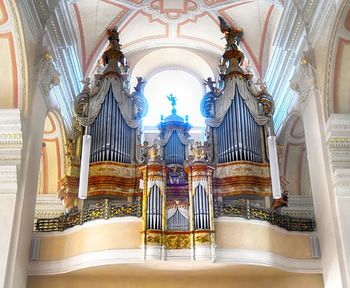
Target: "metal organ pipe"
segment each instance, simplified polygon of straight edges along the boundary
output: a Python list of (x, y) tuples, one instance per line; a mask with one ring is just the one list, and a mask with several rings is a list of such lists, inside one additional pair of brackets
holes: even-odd
[(182, 144), (177, 134), (176, 130), (174, 130), (171, 135), (168, 142), (165, 146), (164, 148), (165, 162), (167, 165), (170, 164), (182, 164), (185, 159), (185, 145)]
[(125, 163), (130, 163), (131, 159), (130, 155), (131, 149), (130, 144), (130, 140), (132, 136), (132, 129), (126, 123), (121, 113), (117, 102), (114, 97), (112, 90), (110, 89), (103, 103), (99, 114), (94, 122), (90, 127), (91, 127), (92, 144), (90, 157), (92, 162), (109, 161), (113, 161)]
[(194, 205), (195, 225), (195, 229), (210, 229), (209, 212), (209, 203), (207, 195), (202, 185), (198, 185), (195, 190), (194, 199)]
[(161, 214), (162, 208), (162, 197), (161, 197), (159, 188), (157, 185), (153, 185), (150, 193), (147, 200), (147, 229), (151, 229), (160, 230), (161, 228), (161, 220), (162, 212)]
[(227, 112), (221, 125), (217, 129), (218, 149), (218, 159), (219, 163), (223, 163), (235, 161), (245, 161), (262, 162), (261, 127), (256, 123), (244, 101), (236, 89), (236, 95), (232, 101), (231, 106)]

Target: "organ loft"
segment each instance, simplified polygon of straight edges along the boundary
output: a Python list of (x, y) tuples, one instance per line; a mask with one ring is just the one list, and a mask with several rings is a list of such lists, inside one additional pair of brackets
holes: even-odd
[(279, 176), (277, 148), (273, 125), (274, 101), (263, 82), (253, 82), (253, 73), (243, 66), (245, 56), (239, 47), (243, 31), (229, 25), (220, 17), (220, 28), (226, 40), (226, 47), (218, 65), (217, 79), (208, 78), (204, 81), (206, 89), (198, 109), (205, 118), (205, 133), (203, 142), (191, 136), (191, 125), (188, 117), (183, 118), (176, 106), (176, 95), (167, 95), (170, 106), (162, 108), (164, 113), (172, 107), (169, 115), (161, 118), (158, 128), (158, 136), (150, 141), (142, 141), (142, 119), (148, 112), (148, 103), (144, 93), (145, 80), (139, 76), (134, 88), (130, 90), (129, 66), (121, 46), (117, 29), (108, 30), (109, 46), (102, 56), (102, 68), (92, 78), (84, 80), (84, 87), (74, 102), (75, 132), (69, 146), (70, 160), (69, 173), (59, 181), (59, 196), (65, 207), (65, 213), (57, 218), (38, 218), (35, 224), (36, 231), (61, 231), (93, 220), (132, 216), (140, 219), (139, 239), (143, 259), (165, 260), (181, 251), (181, 256), (193, 260), (205, 260), (216, 261), (217, 221), (223, 217), (238, 217), (268, 222), (287, 230), (298, 231), (313, 231), (316, 227), (313, 219), (290, 216), (283, 213), (283, 209), (288, 205), (288, 193), (286, 189), (286, 179)]

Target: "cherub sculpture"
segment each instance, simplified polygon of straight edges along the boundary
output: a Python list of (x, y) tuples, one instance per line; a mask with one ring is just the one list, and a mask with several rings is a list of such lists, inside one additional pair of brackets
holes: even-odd
[(147, 163), (147, 162), (149, 158), (150, 150), (151, 146), (150, 148), (148, 141), (144, 141), (143, 144), (142, 146), (141, 144), (141, 151), (140, 162), (143, 163)]
[(65, 211), (65, 215), (69, 215), (68, 214), (77, 210), (77, 195), (73, 193), (64, 191), (66, 190), (62, 187), (59, 191), (57, 197), (58, 195), (58, 198), (62, 203), (64, 207)]
[(208, 142), (204, 142), (203, 146), (201, 143), (202, 142), (197, 141), (193, 144), (195, 145), (191, 145), (191, 151), (193, 155), (193, 160), (194, 162), (199, 161), (208, 161), (209, 157), (209, 148), (210, 144)]
[(160, 148), (159, 145), (155, 144), (151, 146), (149, 150), (149, 161), (151, 162), (155, 162), (161, 160), (160, 152)]

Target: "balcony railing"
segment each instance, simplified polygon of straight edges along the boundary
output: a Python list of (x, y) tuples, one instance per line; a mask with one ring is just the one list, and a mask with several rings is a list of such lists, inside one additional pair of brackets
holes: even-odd
[(293, 231), (310, 232), (316, 230), (316, 224), (314, 218), (307, 218), (293, 217), (288, 215), (284, 215), (277, 213), (272, 209), (263, 208), (254, 206), (249, 203), (249, 200), (244, 200), (239, 203), (223, 203), (215, 202), (214, 213), (214, 217), (217, 218), (225, 216), (228, 217), (239, 217), (247, 219), (258, 220), (266, 221), (273, 225), (276, 225), (289, 231)]
[[(63, 215), (57, 218), (38, 218), (34, 226), (35, 231), (43, 232), (58, 231), (63, 231), (77, 225), (81, 225), (86, 222), (98, 219), (106, 219), (129, 216), (142, 217), (141, 197), (139, 197), (136, 202), (122, 205), (111, 203), (107, 198), (96, 208), (83, 209), (79, 212)], [(282, 215), (271, 209), (258, 207), (250, 204), (249, 200), (241, 200), (237, 202), (227, 203), (221, 203), (215, 200), (214, 211), (214, 218), (225, 217), (239, 217), (247, 219), (266, 221), (274, 225), (276, 225), (289, 231), (295, 231), (308, 232), (315, 231), (316, 227), (315, 219), (311, 218), (300, 218), (287, 215)]]
[(112, 204), (107, 198), (97, 207), (93, 208), (83, 209), (79, 212), (71, 213), (67, 215), (62, 215), (57, 218), (41, 218), (37, 219), (34, 226), (36, 231), (40, 232), (63, 231), (69, 228), (73, 227), (77, 225), (81, 225), (86, 222), (99, 219), (104, 219), (106, 220), (110, 218), (130, 216), (141, 217), (141, 202), (139, 199), (135, 203), (125, 204), (124, 205)]

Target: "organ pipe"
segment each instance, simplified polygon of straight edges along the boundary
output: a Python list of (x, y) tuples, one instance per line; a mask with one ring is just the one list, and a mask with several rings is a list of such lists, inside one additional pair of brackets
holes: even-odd
[(227, 113), (226, 114), (222, 123), (217, 129), (218, 138), (218, 159), (219, 163), (223, 163), (235, 161), (245, 161), (262, 162), (261, 135), (261, 128), (255, 121), (237, 90), (236, 94)]
[(269, 136), (268, 139), (268, 145), (270, 164), (270, 171), (271, 175), (272, 187), (273, 199), (277, 199), (281, 198), (280, 181), (278, 164), (278, 160), (276, 144), (276, 137), (274, 136)]
[(161, 196), (159, 187), (157, 185), (153, 185), (150, 193), (147, 200), (147, 229), (161, 230), (162, 228), (162, 196)]
[(86, 199), (87, 197), (88, 184), (89, 166), (89, 159), (91, 143), (91, 136), (89, 135), (84, 135), (83, 138), (83, 145), (82, 149), (81, 166), (79, 182), (79, 190), (78, 197), (81, 199)]
[(195, 190), (193, 203), (194, 207), (194, 227), (196, 230), (199, 229), (210, 229), (209, 208), (209, 202), (208, 197), (202, 185), (198, 185)]
[(171, 136), (170, 137), (168, 142), (165, 146), (164, 151), (164, 155), (165, 162), (167, 165), (172, 164), (182, 164), (185, 159), (185, 145), (182, 144), (178, 136), (177, 135), (176, 131), (173, 131)]
[(121, 113), (117, 102), (114, 97), (112, 90), (110, 89), (106, 98), (102, 105), (99, 115), (91, 126), (92, 144), (91, 154), (90, 158), (91, 162), (110, 161), (114, 161), (124, 163), (131, 163), (131, 147), (132, 129), (126, 123)]

